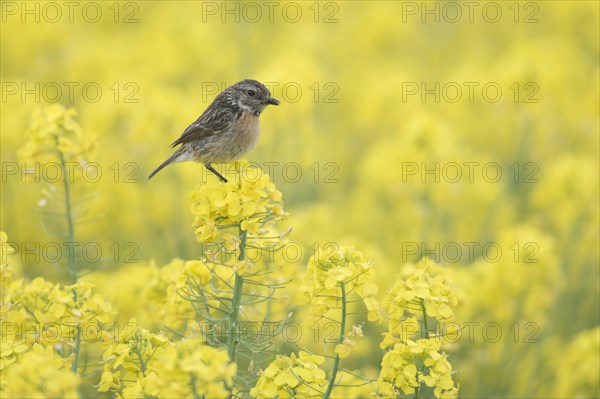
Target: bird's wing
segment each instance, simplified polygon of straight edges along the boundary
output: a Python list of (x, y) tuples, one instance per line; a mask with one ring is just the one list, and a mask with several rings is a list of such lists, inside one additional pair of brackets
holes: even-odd
[(225, 129), (236, 117), (234, 110), (228, 107), (213, 107), (214, 102), (196, 121), (186, 128), (182, 135), (170, 146), (174, 147), (180, 144), (186, 143), (191, 141), (200, 140), (218, 133)]

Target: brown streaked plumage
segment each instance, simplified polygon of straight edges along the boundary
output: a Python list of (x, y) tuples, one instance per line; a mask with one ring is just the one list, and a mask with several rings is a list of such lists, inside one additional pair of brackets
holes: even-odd
[(219, 177), (223, 182), (228, 181), (212, 167), (211, 163), (227, 163), (235, 161), (254, 148), (258, 140), (260, 131), (259, 116), (268, 104), (279, 105), (279, 101), (273, 98), (267, 88), (261, 83), (255, 80), (247, 79), (226, 88), (223, 92), (219, 94), (199, 118), (187, 128), (177, 140), (173, 142), (172, 147), (180, 146), (172, 155), (149, 175), (148, 180), (169, 164), (187, 161), (202, 162), (206, 168)]

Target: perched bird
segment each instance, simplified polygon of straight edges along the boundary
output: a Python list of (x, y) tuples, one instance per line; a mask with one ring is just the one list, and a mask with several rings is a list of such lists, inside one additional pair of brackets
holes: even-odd
[(258, 140), (260, 131), (259, 120), (260, 114), (268, 104), (279, 105), (279, 101), (272, 97), (270, 91), (261, 83), (255, 80), (246, 79), (227, 87), (223, 92), (219, 94), (197, 120), (190, 125), (172, 145), (174, 147), (181, 145), (173, 154), (150, 174), (148, 180), (169, 164), (187, 161), (200, 162), (224, 182), (228, 181), (212, 167), (211, 163), (229, 163), (235, 161), (254, 148)]

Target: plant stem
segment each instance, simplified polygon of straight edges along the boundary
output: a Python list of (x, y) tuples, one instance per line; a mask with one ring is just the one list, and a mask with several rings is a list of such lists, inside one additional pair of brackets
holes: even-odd
[(244, 260), (246, 255), (247, 237), (247, 231), (242, 231), (240, 227), (240, 252), (238, 257), (238, 261), (240, 261)]
[(76, 335), (75, 339), (76, 339), (74, 351), (75, 357), (71, 367), (71, 371), (77, 373), (78, 364), (79, 360), (80, 353), (81, 339), (81, 327), (77, 325), (76, 330)]
[[(425, 300), (420, 297), (419, 302), (421, 309), (423, 318), (424, 334), (424, 338), (429, 339), (429, 334), (428, 323), (426, 311)], [(415, 389), (415, 394), (414, 399), (420, 399), (420, 388), (421, 384), (419, 378), (419, 374), (422, 374), (425, 368), (424, 364), (420, 367), (420, 371), (417, 371), (416, 379), (417, 383), (417, 387)]]
[[(340, 334), (338, 339), (338, 343), (342, 344), (345, 338), (346, 320), (346, 304), (347, 306), (345, 285), (343, 281), (340, 282), (341, 292), (341, 311), (340, 330)], [(334, 387), (337, 374), (339, 368), (340, 358), (339, 354), (336, 354), (327, 389), (323, 396), (323, 399), (329, 399), (329, 398)]]
[[(65, 196), (65, 212), (67, 224), (67, 237), (70, 249), (74, 243), (74, 224), (71, 207), (71, 196), (68, 171), (67, 173), (65, 158), (63, 154), (60, 150), (59, 155), (63, 179), (63, 185)], [(70, 284), (75, 284), (77, 280), (77, 272), (73, 254), (69, 254), (67, 262), (67, 266), (69, 274)], [(77, 298), (75, 293), (75, 295), (75, 301)]]
[[(233, 296), (231, 301), (231, 305), (229, 318), (230, 324), (230, 333), (227, 338), (227, 342), (228, 354), (231, 362), (236, 362), (236, 350), (238, 342), (239, 318), (240, 309), (244, 278), (236, 272), (235, 277)], [(244, 260), (246, 255), (247, 236), (247, 232), (240, 229), (240, 252), (238, 257), (238, 261)]]
[(143, 376), (145, 377), (146, 376), (147, 366), (145, 360), (144, 362), (143, 354), (138, 345), (140, 345), (139, 341), (138, 341), (133, 348), (133, 353), (136, 354), (140, 362), (140, 372), (141, 370)]
[[(69, 248), (73, 248), (74, 242), (74, 224), (71, 206), (71, 195), (68, 172), (66, 167), (66, 163), (63, 152), (58, 151), (63, 179), (63, 187), (65, 195), (65, 213), (67, 225), (67, 236)], [(74, 359), (71, 368), (73, 372), (77, 373), (78, 365), (80, 356), (81, 340), (81, 327), (77, 326), (76, 331), (74, 353)], [(75, 284), (77, 281), (77, 271), (74, 254), (70, 253), (67, 262), (67, 267), (69, 275), (70, 284)], [(74, 300), (76, 303), (78, 299), (78, 295), (76, 290), (72, 289)]]
[(422, 298), (418, 301), (420, 301), (420, 304), (422, 312), (423, 317), (424, 329), (425, 338), (429, 338), (429, 334), (427, 318), (425, 303), (423, 299)]
[(243, 285), (243, 277), (236, 273), (235, 278), (234, 292), (231, 304), (231, 310), (229, 318), (230, 324), (230, 333), (228, 336), (228, 342), (227, 344), (230, 361), (235, 362), (236, 358), (236, 350), (238, 342), (239, 318), (239, 311)]

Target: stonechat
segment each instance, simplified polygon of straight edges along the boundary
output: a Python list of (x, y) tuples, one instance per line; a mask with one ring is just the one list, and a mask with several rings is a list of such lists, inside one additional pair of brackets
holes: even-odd
[(255, 80), (246, 79), (227, 87), (223, 92), (219, 94), (197, 120), (191, 124), (171, 146), (175, 147), (181, 145), (173, 154), (149, 175), (148, 180), (166, 166), (172, 163), (191, 161), (203, 163), (206, 168), (213, 173), (223, 182), (228, 181), (212, 167), (211, 163), (229, 163), (235, 161), (253, 149), (258, 140), (260, 131), (259, 120), (260, 115), (267, 105), (279, 105), (279, 101), (271, 96), (270, 91), (261, 83)]

